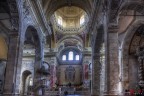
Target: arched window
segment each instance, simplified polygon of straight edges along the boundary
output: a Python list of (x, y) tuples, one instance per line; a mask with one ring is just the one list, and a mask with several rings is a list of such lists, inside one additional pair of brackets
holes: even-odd
[(79, 55), (76, 55), (75, 58), (75, 60), (79, 60)]
[(58, 24), (61, 25), (62, 25), (62, 17), (59, 16), (58, 19)]
[(68, 60), (73, 60), (73, 52), (71, 51), (70, 50)]
[(62, 58), (63, 61), (67, 60), (66, 59), (66, 55), (63, 55)]
[(84, 20), (84, 16), (85, 15), (81, 16), (80, 21), (80, 25), (82, 25), (84, 23), (85, 19)]
[(31, 76), (29, 79), (29, 86), (32, 86), (33, 85), (33, 81)]

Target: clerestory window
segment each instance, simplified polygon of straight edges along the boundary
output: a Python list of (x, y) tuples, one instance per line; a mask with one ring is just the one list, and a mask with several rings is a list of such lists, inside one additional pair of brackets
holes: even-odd
[(62, 58), (63, 61), (67, 60), (66, 59), (66, 55), (63, 55)]
[(59, 16), (58, 19), (58, 24), (61, 25), (63, 24), (62, 19), (63, 18)]
[(73, 60), (73, 52), (71, 51), (70, 50), (68, 60)]
[(65, 61), (74, 61), (72, 60), (79, 61), (80, 59), (80, 55), (78, 53), (71, 51), (67, 51), (69, 52), (64, 53), (64, 55), (62, 55), (62, 60)]
[(79, 55), (76, 55), (75, 58), (77, 60), (79, 60)]
[(80, 25), (84, 24), (85, 20), (84, 16), (85, 15), (81, 16), (80, 21)]

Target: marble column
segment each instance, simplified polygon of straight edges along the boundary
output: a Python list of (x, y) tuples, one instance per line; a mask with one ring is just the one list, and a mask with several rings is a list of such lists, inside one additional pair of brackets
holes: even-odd
[(18, 49), (19, 45), (18, 40), (19, 42), (18, 33), (16, 32), (11, 32), (12, 34), (11, 33), (9, 39), (8, 52), (7, 63), (5, 77), (4, 92), (4, 96), (12, 96), (12, 93), (13, 95), (15, 88), (14, 90), (15, 80), (16, 79), (15, 76), (16, 69), (18, 58), (17, 60), (18, 56), (17, 58), (18, 53)]
[(99, 53), (95, 53), (92, 58), (93, 58), (92, 64), (93, 62), (92, 67), (92, 87), (91, 85), (92, 89), (91, 91), (93, 92), (91, 92), (92, 94), (90, 95), (95, 96), (100, 96), (100, 75), (101, 69), (100, 58), (100, 54)]
[(107, 54), (108, 52), (107, 56), (108, 54), (107, 67), (107, 74), (106, 72), (107, 76), (106, 74), (107, 78), (107, 89), (105, 95), (106, 96), (118, 96), (119, 94), (118, 86), (119, 84), (119, 71), (118, 56), (118, 34), (116, 30), (110, 30), (108, 34), (108, 48), (107, 52), (108, 50)]

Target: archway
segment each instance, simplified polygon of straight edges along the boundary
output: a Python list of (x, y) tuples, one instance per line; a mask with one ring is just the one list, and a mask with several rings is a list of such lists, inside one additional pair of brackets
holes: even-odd
[[(21, 69), (21, 74), (23, 75), (23, 72), (25, 72), (25, 70), (32, 72), (30, 73), (27, 75), (26, 75), (24, 81), (23, 79), (24, 77), (22, 76), (21, 79), (21, 83), (23, 87), (20, 88), (22, 88), (21, 91), (22, 94), (26, 93), (27, 94), (26, 92), (32, 91), (31, 92), (35, 90), (28, 90), (28, 87), (24, 87), (25, 85), (24, 83), (29, 81), (29, 80), (34, 83), (30, 86), (32, 86), (36, 83), (32, 81), (35, 81), (36, 78), (39, 78), (39, 74), (37, 72), (38, 69), (41, 68), (41, 48), (39, 36), (37, 30), (32, 26), (28, 26), (26, 30), (25, 35), (23, 50), (22, 64)], [(36, 82), (38, 82), (37, 80)]]
[(23, 93), (22, 91), (23, 95), (30, 95), (28, 94), (29, 90), (28, 90), (31, 85), (32, 87), (32, 82), (31, 77), (32, 79), (32, 73), (29, 71), (27, 70), (23, 72), (22, 75), (22, 87), (23, 91), (22, 89)]
[(135, 23), (131, 28), (130, 27), (125, 37), (122, 47), (122, 65), (123, 69), (122, 67), (123, 86), (124, 90), (129, 89), (134, 89), (141, 84), (139, 84), (140, 80), (140, 77), (138, 77), (142, 74), (139, 71), (140, 66), (140, 62), (138, 62), (139, 58), (139, 56), (137, 52), (139, 48), (143, 48), (143, 35), (142, 37), (143, 31), (143, 29), (144, 25), (139, 22)]

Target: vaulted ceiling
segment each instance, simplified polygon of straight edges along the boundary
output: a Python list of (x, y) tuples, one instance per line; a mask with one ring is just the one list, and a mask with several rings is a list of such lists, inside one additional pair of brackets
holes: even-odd
[(87, 12), (87, 14), (90, 14), (91, 13), (92, 5), (91, 5), (93, 1), (94, 0), (43, 0), (42, 2), (44, 10), (45, 15), (46, 14), (48, 20), (54, 12), (58, 9), (65, 6), (76, 6), (81, 8)]
[[(64, 16), (61, 18), (70, 18), (75, 17), (80, 18), (80, 16), (78, 15), (80, 15), (84, 12), (86, 12), (88, 17), (90, 17), (92, 13), (93, 10), (92, 9), (94, 2), (97, 2), (93, 0), (42, 0), (42, 4), (45, 16), (46, 16), (47, 22), (51, 23), (51, 28), (53, 33), (52, 37), (53, 35), (54, 40), (53, 40), (54, 42), (52, 43), (60, 44), (60, 40), (66, 37), (72, 37), (71, 36), (73, 37), (80, 38), (81, 41), (83, 41), (81, 45), (85, 45), (85, 42), (89, 42), (89, 38), (87, 41), (87, 39), (89, 36), (86, 29), (84, 28), (83, 30), (81, 27), (80, 31), (81, 31), (80, 33), (78, 28), (78, 31), (75, 27), (72, 31), (72, 29), (62, 29), (63, 32), (60, 31), (62, 30), (56, 30), (55, 26), (57, 25), (51, 22), (51, 18), (55, 13), (56, 12), (62, 16)], [(75, 41), (75, 39), (69, 38), (69, 39), (67, 38), (65, 44), (67, 46), (73, 46), (77, 44)], [(87, 22), (85, 23), (89, 22), (87, 17)], [(74, 25), (77, 27), (78, 27), (78, 25)], [(88, 24), (86, 24), (84, 24), (86, 25)], [(60, 27), (59, 29), (61, 29)], [(82, 11), (83, 10), (85, 11)], [(70, 23), (69, 24), (70, 26)], [(73, 31), (74, 30), (76, 31)], [(75, 33), (72, 33), (73, 32)]]

